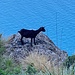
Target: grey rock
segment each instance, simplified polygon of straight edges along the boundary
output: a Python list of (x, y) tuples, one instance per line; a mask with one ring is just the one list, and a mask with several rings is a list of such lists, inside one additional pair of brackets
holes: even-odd
[(36, 45), (34, 45), (34, 43), (32, 48), (30, 44), (31, 42), (29, 38), (23, 38), (23, 41), (26, 43), (23, 45), (21, 45), (21, 41), (20, 40), (21, 36), (18, 32), (18, 34), (13, 35), (11, 39), (10, 37), (10, 40), (7, 40), (10, 42), (5, 44), (6, 50), (5, 54), (6, 56), (10, 56), (11, 57), (17, 61), (19, 61), (19, 60), (24, 58), (28, 56), (30, 53), (31, 52), (36, 52), (41, 55), (46, 55), (48, 57), (48, 61), (54, 61), (55, 62), (54, 65), (56, 65), (60, 64), (64, 62), (68, 55), (67, 52), (64, 51), (59, 49), (52, 41), (52, 40), (49, 39), (48, 36), (44, 35), (46, 34), (40, 33), (38, 34), (36, 38)]

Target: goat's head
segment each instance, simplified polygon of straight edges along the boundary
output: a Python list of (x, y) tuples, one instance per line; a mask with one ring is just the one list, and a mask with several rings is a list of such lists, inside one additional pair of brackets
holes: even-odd
[(41, 31), (45, 32), (45, 28), (44, 27), (40, 27), (40, 31)]

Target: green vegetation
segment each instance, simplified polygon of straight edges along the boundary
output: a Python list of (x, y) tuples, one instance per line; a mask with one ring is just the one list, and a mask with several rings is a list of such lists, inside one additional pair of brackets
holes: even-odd
[[(0, 72), (4, 74), (5, 75), (10, 75), (8, 74), (12, 75), (10, 74), (16, 74), (20, 73), (20, 66), (18, 66), (15, 64), (14, 64), (12, 60), (8, 59), (3, 59), (2, 64), (0, 64), (1, 68), (0, 67)], [(15, 68), (15, 66), (16, 66), (16, 67)], [(0, 73), (0, 75), (1, 75), (1, 74)]]
[(63, 64), (64, 67), (66, 68), (68, 75), (75, 75), (75, 55), (71, 55), (73, 56), (68, 56), (68, 57), (64, 63)]
[(69, 70), (70, 66), (74, 65), (75, 67), (75, 55), (71, 55), (73, 56), (68, 56), (68, 57), (64, 63), (63, 65), (67, 67)]

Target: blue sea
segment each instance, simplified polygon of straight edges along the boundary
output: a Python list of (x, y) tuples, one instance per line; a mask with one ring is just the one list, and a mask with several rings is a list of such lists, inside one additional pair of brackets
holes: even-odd
[(59, 1), (61, 0), (56, 1), (58, 0), (40, 0), (42, 1), (38, 0), (15, 0), (17, 1), (13, 0), (0, 0), (0, 33), (4, 34), (3, 35), (3, 37), (8, 37), (12, 35), (17, 33), (17, 31), (23, 28), (28, 29), (37, 29), (42, 26), (44, 26), (46, 30), (47, 31), (43, 34), (46, 34), (55, 44), (57, 46), (62, 50), (64, 50), (69, 54), (67, 55), (71, 55), (75, 54), (75, 0), (66, 0), (68, 1), (63, 0)]

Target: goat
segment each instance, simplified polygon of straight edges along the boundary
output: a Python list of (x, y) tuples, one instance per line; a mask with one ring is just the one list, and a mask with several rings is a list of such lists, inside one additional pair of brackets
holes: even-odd
[(31, 47), (32, 45), (32, 39), (34, 39), (34, 43), (36, 46), (35, 39), (35, 38), (37, 35), (38, 34), (42, 31), (45, 32), (45, 31), (44, 27), (40, 27), (40, 28), (36, 30), (32, 30), (22, 29), (19, 31), (18, 32), (20, 33), (21, 37), (21, 42), (23, 46), (24, 44), (24, 43), (22, 39), (23, 39), (23, 37), (27, 38), (31, 38)]

